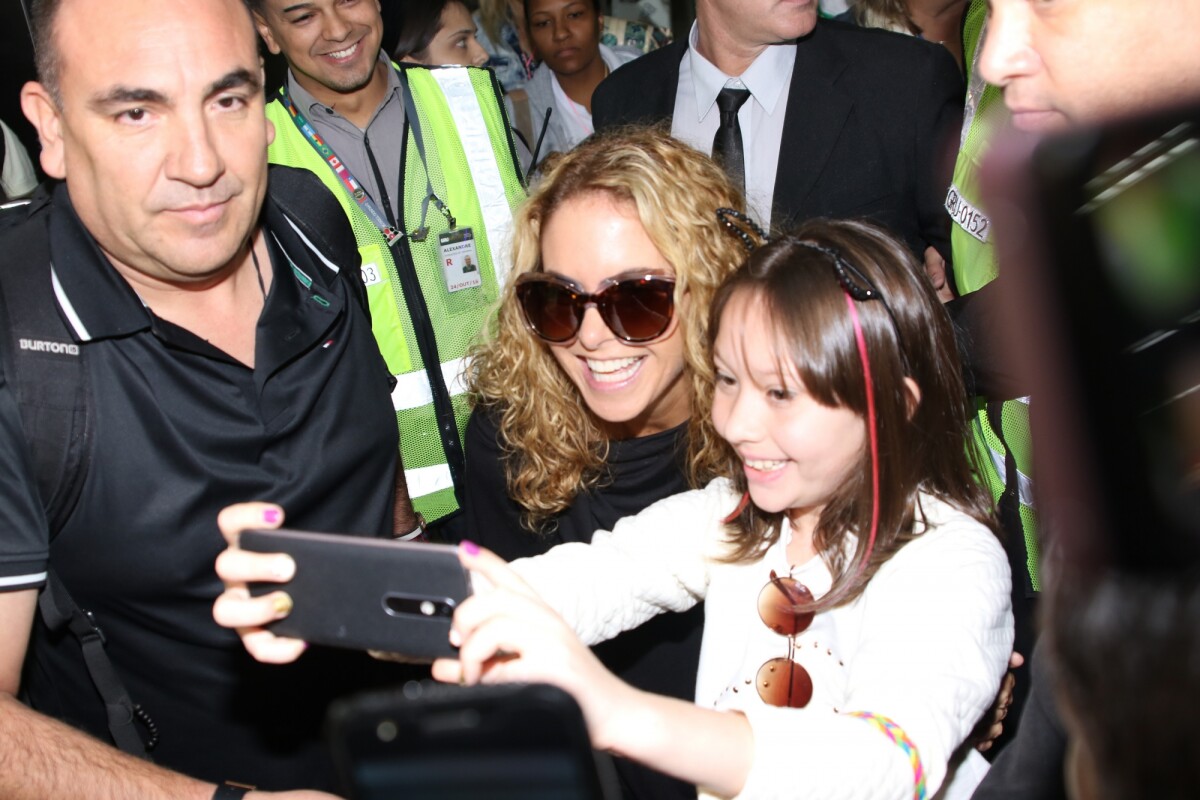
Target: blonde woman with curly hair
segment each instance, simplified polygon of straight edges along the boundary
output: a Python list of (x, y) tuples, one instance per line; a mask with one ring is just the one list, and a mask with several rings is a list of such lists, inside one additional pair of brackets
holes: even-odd
[[(500, 305), (492, 339), (475, 354), (470, 382), (477, 406), (466, 435), (467, 486), (463, 514), (448, 523), (447, 538), (477, 540), (508, 559), (542, 553), (559, 543), (591, 540), (591, 535), (667, 496), (703, 485), (720, 472), (722, 451), (711, 422), (712, 370), (706, 355), (708, 308), (715, 289), (746, 255), (736, 239), (720, 229), (715, 209), (741, 203), (722, 172), (706, 157), (658, 131), (642, 130), (591, 138), (550, 165), (516, 220), (514, 272)], [(663, 616), (596, 649), (602, 660), (625, 679), (647, 690), (687, 699), (693, 696), (703, 612)], [(695, 789), (632, 764), (617, 765), (628, 797), (695, 797)]]

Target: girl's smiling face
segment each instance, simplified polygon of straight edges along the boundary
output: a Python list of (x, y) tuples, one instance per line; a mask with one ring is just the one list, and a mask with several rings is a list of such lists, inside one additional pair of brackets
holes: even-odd
[(723, 310), (714, 344), (715, 386), (712, 415), (716, 431), (733, 447), (743, 464), (751, 500), (766, 512), (787, 512), (799, 535), (809, 537), (828, 500), (861, 462), (866, 437), (863, 419), (849, 408), (824, 406), (808, 393), (787, 354), (788, 348), (775, 334), (766, 304), (755, 294), (744, 289), (733, 295)]

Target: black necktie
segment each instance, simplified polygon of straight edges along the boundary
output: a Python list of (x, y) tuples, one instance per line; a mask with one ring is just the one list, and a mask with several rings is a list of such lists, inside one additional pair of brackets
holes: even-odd
[(735, 186), (741, 191), (745, 192), (745, 167), (742, 135), (737, 115), (740, 108), (750, 96), (750, 92), (745, 89), (722, 88), (716, 100), (720, 115), (720, 123), (713, 142), (712, 157), (721, 164)]

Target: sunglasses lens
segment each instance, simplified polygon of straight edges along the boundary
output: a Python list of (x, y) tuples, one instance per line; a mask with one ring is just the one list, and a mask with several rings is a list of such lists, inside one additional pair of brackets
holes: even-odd
[(645, 342), (657, 338), (667, 329), (673, 316), (674, 300), (674, 281), (638, 279), (621, 281), (611, 286), (603, 292), (604, 301), (602, 307), (605, 320), (611, 330), (627, 342)]
[(577, 308), (575, 293), (565, 286), (551, 281), (530, 281), (517, 285), (516, 292), (526, 321), (535, 334), (550, 342), (565, 342), (577, 334), (582, 317)]
[(761, 591), (758, 600), (758, 611), (763, 622), (776, 633), (786, 636), (793, 636), (807, 629), (813, 620), (814, 612), (802, 610), (811, 607), (814, 601), (812, 594), (806, 586), (789, 577), (778, 578), (774, 577)]
[(762, 700), (772, 706), (796, 708), (803, 708), (810, 702), (813, 692), (813, 683), (810, 675), (804, 667), (787, 658), (774, 658), (763, 664), (756, 675), (756, 687)]

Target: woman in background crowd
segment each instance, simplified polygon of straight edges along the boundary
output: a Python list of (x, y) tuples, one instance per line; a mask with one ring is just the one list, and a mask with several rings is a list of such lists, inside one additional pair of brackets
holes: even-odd
[(440, 65), (484, 66), (490, 58), (477, 39), (477, 28), (468, 8), (459, 0), (409, 0), (404, 4), (397, 44), (393, 53), (395, 60), (413, 63)]
[(511, 94), (517, 91), (523, 91), (536, 65), (525, 22), (524, 0), (479, 0), (479, 10), (473, 15), (479, 30), (478, 39), (491, 58), (486, 66), (492, 68), (505, 91)]
[[(591, 98), (596, 87), (614, 69), (636, 58), (642, 52), (630, 47), (611, 48), (601, 43), (602, 17), (596, 0), (529, 0), (525, 5), (526, 21), (534, 52), (542, 62), (526, 85), (535, 139), (545, 126), (545, 138), (536, 155), (539, 159), (551, 153), (568, 151), (593, 132), (591, 113)], [(547, 109), (553, 109), (548, 122), (545, 115)]]

